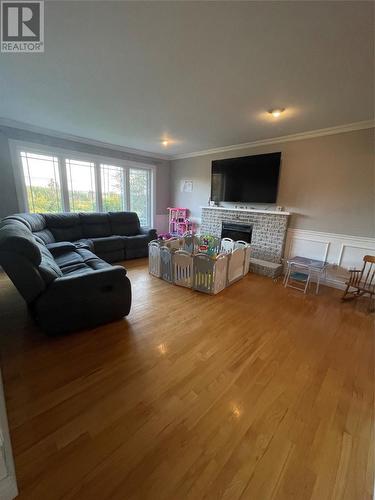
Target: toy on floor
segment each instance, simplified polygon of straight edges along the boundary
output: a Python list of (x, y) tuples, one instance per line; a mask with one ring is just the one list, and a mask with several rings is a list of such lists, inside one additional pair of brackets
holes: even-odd
[(193, 224), (188, 217), (188, 208), (173, 207), (168, 208), (169, 214), (169, 234), (176, 236), (182, 236), (188, 233), (193, 234)]

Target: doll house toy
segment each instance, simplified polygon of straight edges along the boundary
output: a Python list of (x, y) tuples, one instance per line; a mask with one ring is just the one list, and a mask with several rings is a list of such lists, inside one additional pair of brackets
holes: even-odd
[(193, 233), (193, 224), (188, 217), (188, 208), (173, 207), (168, 208), (169, 214), (169, 233), (174, 236), (182, 236), (186, 234), (186, 233), (191, 234)]

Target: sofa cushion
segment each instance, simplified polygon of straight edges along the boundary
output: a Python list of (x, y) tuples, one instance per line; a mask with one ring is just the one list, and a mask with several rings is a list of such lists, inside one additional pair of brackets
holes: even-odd
[(52, 233), (49, 229), (46, 228), (40, 231), (33, 232), (34, 237), (40, 238), (38, 239), (45, 244), (50, 244), (55, 242), (55, 239)]
[(130, 249), (148, 247), (149, 239), (148, 235), (138, 235), (134, 236), (130, 236), (132, 237), (124, 236), (122, 238), (124, 242), (125, 248), (126, 249)]
[(64, 272), (64, 269), (70, 267), (75, 266), (78, 264), (84, 263), (84, 261), (82, 257), (77, 251), (72, 249), (55, 256), (55, 260), (60, 269)]
[(108, 215), (107, 213), (80, 213), (79, 215), (81, 223), (83, 238), (96, 238), (109, 236), (114, 233), (111, 233), (111, 228)]
[(56, 241), (72, 241), (79, 240), (82, 236), (82, 231), (79, 214), (73, 213), (61, 213), (57, 214), (45, 214), (45, 218), (47, 227), (52, 233)]
[(99, 258), (89, 250), (81, 247), (80, 249), (70, 250), (62, 254), (55, 257), (56, 262), (60, 268), (63, 275), (70, 275), (74, 273), (78, 273), (81, 274), (95, 270), (107, 268), (111, 266)]
[(136, 235), (140, 233), (140, 225), (138, 215), (134, 212), (109, 212), (109, 218), (111, 226), (111, 230), (113, 235), (129, 236)]
[(91, 240), (94, 245), (94, 251), (101, 254), (107, 252), (111, 252), (116, 250), (120, 250), (124, 249), (124, 238), (120, 236), (110, 236), (103, 238), (92, 238)]
[(40, 273), (43, 279), (47, 284), (49, 283), (58, 277), (62, 276), (63, 274), (51, 253), (48, 249), (44, 244), (36, 243), (38, 246), (41, 253), (41, 261), (38, 267)]

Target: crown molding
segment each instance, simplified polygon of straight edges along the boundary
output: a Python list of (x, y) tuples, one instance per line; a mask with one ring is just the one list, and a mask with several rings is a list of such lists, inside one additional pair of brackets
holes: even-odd
[(323, 136), (330, 135), (359, 130), (372, 128), (375, 127), (375, 120), (369, 120), (354, 123), (304, 132), (273, 138), (232, 145), (194, 152), (176, 155), (173, 155), (170, 159), (175, 160), (214, 154), (224, 152), (241, 149), (256, 147), (275, 144), (292, 141), (307, 139)]
[(102, 141), (95, 140), (71, 134), (69, 134), (46, 128), (10, 119), (0, 117), (0, 126), (12, 128), (53, 137), (60, 139), (72, 141), (103, 148), (115, 150), (134, 155), (161, 160), (170, 160), (172, 156), (162, 155), (148, 151), (141, 150), (137, 149), (113, 144)]
[(133, 155), (160, 160), (164, 160), (168, 161), (208, 155), (235, 150), (243, 149), (276, 144), (284, 142), (307, 139), (323, 136), (371, 128), (375, 127), (375, 121), (371, 120), (358, 122), (304, 132), (267, 139), (254, 141), (193, 152), (174, 155), (163, 155), (151, 152), (91, 139), (46, 128), (6, 118), (0, 117), (0, 126), (12, 128), (62, 139), (108, 149), (119, 151)]

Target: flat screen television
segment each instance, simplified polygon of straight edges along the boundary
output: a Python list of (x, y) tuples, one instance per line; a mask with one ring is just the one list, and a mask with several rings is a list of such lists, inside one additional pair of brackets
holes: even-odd
[(234, 158), (212, 161), (211, 192), (211, 200), (217, 202), (275, 203), (276, 202), (281, 158), (281, 152), (272, 153)]

